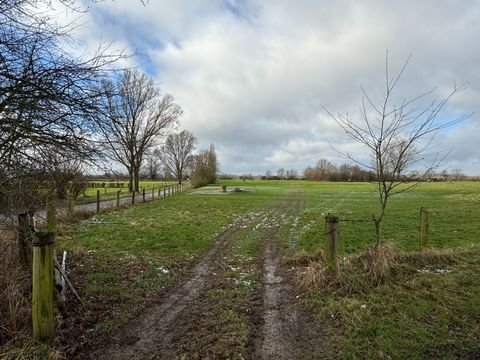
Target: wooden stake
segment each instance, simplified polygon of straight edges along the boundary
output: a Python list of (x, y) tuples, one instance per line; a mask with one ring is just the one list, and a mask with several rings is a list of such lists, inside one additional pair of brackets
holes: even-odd
[(53, 288), (53, 273), (54, 275), (53, 262), (54, 234), (51, 232), (37, 232), (34, 237), (33, 246), (32, 302), (32, 318), (33, 338), (36, 340), (52, 340), (54, 333)]
[(47, 199), (47, 210), (46, 208), (47, 214), (47, 231), (51, 232), (55, 232), (56, 228), (56, 198), (55, 194), (51, 194)]
[(325, 268), (331, 273), (336, 272), (337, 266), (337, 250), (338, 228), (338, 224), (339, 218), (335, 216), (331, 215), (327, 215), (325, 219), (325, 233), (324, 256), (325, 254), (324, 264)]
[(99, 213), (100, 211), (100, 190), (97, 190), (96, 208), (96, 212)]
[(116, 208), (119, 209), (120, 205), (120, 195), (121, 191), (119, 190), (117, 191), (116, 202)]
[(24, 266), (29, 267), (29, 260), (27, 244), (28, 240), (30, 236), (29, 217), (28, 212), (18, 214), (18, 237), (19, 257), (21, 262)]
[(73, 195), (70, 195), (68, 198), (67, 210), (68, 214), (68, 215), (72, 217), (74, 214), (75, 199), (74, 199)]
[(429, 226), (428, 219), (428, 210), (422, 207), (420, 210), (420, 249), (422, 250), (426, 248), (428, 243), (428, 230)]

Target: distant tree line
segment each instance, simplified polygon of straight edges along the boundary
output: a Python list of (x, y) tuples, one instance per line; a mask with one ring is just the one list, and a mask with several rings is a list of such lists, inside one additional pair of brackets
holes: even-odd
[(375, 179), (375, 175), (374, 171), (362, 169), (359, 165), (346, 163), (339, 166), (337, 166), (325, 159), (320, 159), (313, 167), (309, 166), (304, 171), (304, 177), (306, 180), (325, 181), (372, 181)]

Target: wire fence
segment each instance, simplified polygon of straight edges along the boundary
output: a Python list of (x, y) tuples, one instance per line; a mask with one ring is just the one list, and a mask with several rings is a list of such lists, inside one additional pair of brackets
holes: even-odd
[[(390, 243), (403, 250), (418, 250), (422, 247), (421, 242), (423, 232), (425, 246), (433, 248), (465, 248), (480, 243), (480, 238), (478, 234), (480, 219), (480, 203), (479, 206), (471, 205), (458, 207), (448, 206), (441, 208), (423, 208), (427, 218), (426, 228), (422, 230), (421, 215), (421, 207), (415, 210), (409, 209), (404, 211), (387, 213), (380, 223), (381, 243)], [(375, 221), (372, 215), (345, 213), (338, 212), (330, 215), (338, 216), (338, 248), (345, 255), (361, 250), (374, 242), (376, 231)], [(323, 218), (319, 217), (317, 228), (313, 227), (311, 231), (316, 233), (321, 245), (322, 238), (326, 233), (318, 231), (323, 228)]]

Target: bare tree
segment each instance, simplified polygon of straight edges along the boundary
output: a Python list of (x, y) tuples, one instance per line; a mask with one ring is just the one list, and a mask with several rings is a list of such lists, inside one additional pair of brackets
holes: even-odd
[(204, 186), (210, 183), (215, 183), (217, 175), (218, 167), (217, 159), (215, 149), (213, 144), (211, 144), (210, 149), (201, 151), (199, 154), (195, 155), (193, 160), (192, 181), (192, 186), (197, 187)]
[(351, 139), (365, 146), (373, 159), (371, 164), (363, 162), (351, 154), (342, 154), (359, 164), (374, 171), (376, 179), (379, 201), (378, 212), (372, 216), (375, 226), (375, 246), (379, 245), (381, 241), (381, 225), (391, 196), (405, 191), (416, 185), (435, 168), (437, 168), (443, 158), (437, 153), (429, 163), (420, 171), (415, 172), (415, 178), (408, 176), (408, 172), (427, 156), (431, 150), (433, 140), (439, 131), (458, 123), (469, 116), (465, 116), (439, 121), (438, 116), (448, 102), (456, 93), (464, 88), (454, 86), (452, 91), (445, 97), (439, 100), (434, 100), (425, 104), (426, 97), (432, 94), (434, 89), (403, 100), (398, 106), (394, 104), (393, 93), (397, 88), (398, 83), (410, 59), (410, 56), (397, 74), (392, 77), (389, 72), (387, 52), (386, 63), (385, 92), (382, 99), (378, 103), (373, 100), (362, 86), (363, 100), (360, 113), (360, 121), (355, 121), (346, 114), (330, 115)]
[(161, 166), (161, 162), (159, 158), (160, 156), (160, 152), (157, 148), (151, 152), (147, 154), (146, 161), (145, 170), (145, 174), (148, 178), (152, 180), (156, 180), (160, 175)]
[[(34, 199), (31, 191), (25, 199), (19, 202), (19, 185), (41, 180), (44, 175), (53, 169), (48, 156), (52, 151), (58, 154), (74, 153), (84, 158), (92, 158), (97, 155), (90, 139), (93, 131), (91, 115), (96, 112), (100, 92), (98, 90), (101, 79), (107, 75), (107, 65), (120, 57), (108, 55), (105, 48), (92, 57), (76, 57), (67, 52), (64, 41), (68, 39), (73, 26), (58, 26), (42, 12), (38, 10), (38, 6), (45, 5), (54, 6), (47, 0), (0, 0), (0, 180), (0, 201), (3, 211), (12, 210), (17, 212), (20, 206), (31, 208)], [(62, 0), (67, 5), (73, 4), (75, 0)]]
[(153, 80), (136, 70), (125, 70), (117, 81), (107, 81), (102, 85), (106, 94), (105, 99), (104, 109), (99, 120), (99, 128), (102, 135), (103, 146), (109, 157), (125, 166), (129, 174), (129, 191), (139, 191), (139, 175), (143, 160), (148, 150), (158, 144), (159, 138), (165, 136), (168, 129), (175, 124), (182, 113), (181, 109), (175, 102), (171, 95), (162, 95), (154, 85)]
[(191, 132), (184, 130), (179, 133), (169, 135), (161, 151), (161, 160), (166, 169), (175, 176), (179, 184), (181, 184), (187, 170), (187, 169), (191, 167), (193, 163), (192, 153), (197, 142), (197, 138)]

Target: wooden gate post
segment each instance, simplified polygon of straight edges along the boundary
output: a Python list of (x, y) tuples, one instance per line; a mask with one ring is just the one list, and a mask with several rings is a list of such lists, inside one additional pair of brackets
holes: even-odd
[(53, 260), (54, 234), (51, 232), (36, 232), (33, 241), (32, 294), (32, 320), (33, 338), (36, 340), (52, 340), (54, 333), (54, 320), (53, 297), (54, 283), (53, 285), (54, 264)]
[(119, 209), (120, 205), (120, 195), (121, 191), (119, 190), (117, 191), (116, 200), (116, 208)]
[(428, 210), (422, 207), (421, 206), (420, 213), (420, 249), (422, 250), (426, 248), (427, 247), (428, 239), (428, 230), (429, 226), (428, 217)]
[(338, 225), (339, 217), (331, 215), (327, 215), (325, 219), (325, 230), (324, 259), (324, 265), (328, 272), (332, 273), (336, 272), (337, 268), (337, 249), (338, 229)]
[(97, 190), (96, 206), (96, 212), (99, 213), (100, 211), (100, 190)]

